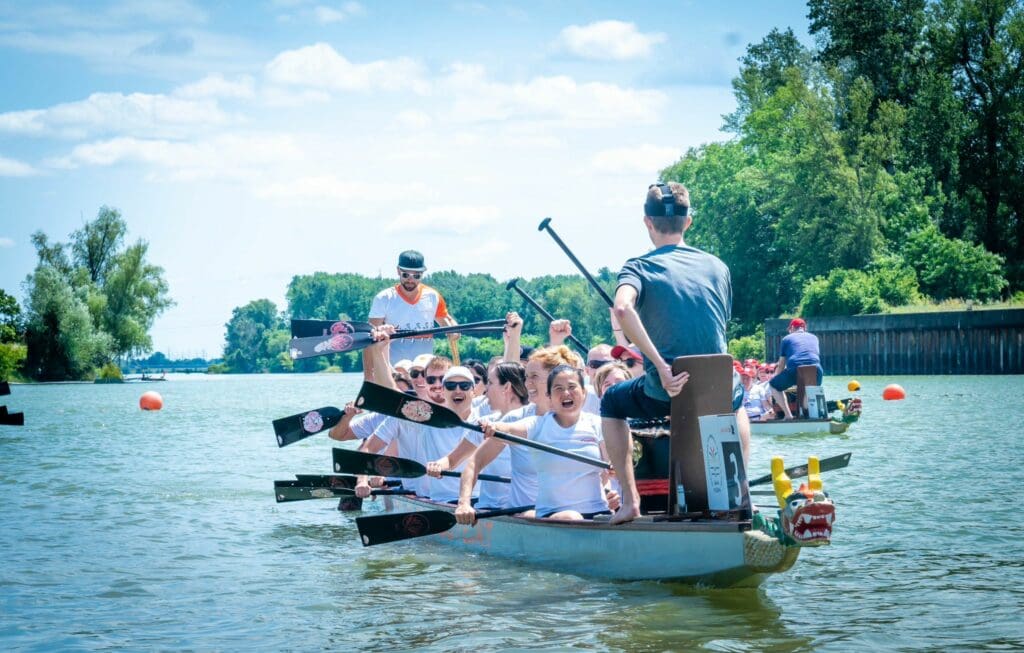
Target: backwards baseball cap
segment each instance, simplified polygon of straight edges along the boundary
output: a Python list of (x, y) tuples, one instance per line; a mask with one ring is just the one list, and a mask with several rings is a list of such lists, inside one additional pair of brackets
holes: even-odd
[(425, 271), (426, 269), (423, 255), (419, 252), (415, 250), (408, 250), (400, 253), (398, 260), (398, 267), (405, 270), (414, 271)]
[(444, 374), (443, 381), (447, 381), (452, 378), (457, 377), (461, 377), (471, 381), (473, 380), (473, 374), (469, 369), (463, 366), (453, 366)]
[(434, 357), (432, 354), (421, 354), (413, 360), (409, 369), (418, 368), (425, 369)]
[(806, 328), (806, 323), (803, 319), (798, 317), (791, 320), (789, 324), (789, 328)]
[(403, 359), (395, 363), (394, 363), (392, 367), (397, 370), (399, 369), (408, 370), (412, 368), (413, 364), (411, 360), (407, 359)]
[(625, 355), (636, 360), (643, 360), (643, 356), (635, 346), (627, 346), (617, 345), (611, 349), (611, 356), (616, 359), (618, 359)]

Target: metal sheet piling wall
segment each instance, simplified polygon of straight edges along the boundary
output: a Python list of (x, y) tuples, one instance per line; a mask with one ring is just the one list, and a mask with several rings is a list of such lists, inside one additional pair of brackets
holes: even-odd
[[(946, 312), (806, 318), (809, 330), (819, 338), (823, 368), (827, 374), (883, 375), (900, 374), (1024, 374), (1024, 309)], [(766, 357), (770, 362), (778, 359), (781, 339), (785, 336), (789, 319), (770, 319), (765, 321)]]

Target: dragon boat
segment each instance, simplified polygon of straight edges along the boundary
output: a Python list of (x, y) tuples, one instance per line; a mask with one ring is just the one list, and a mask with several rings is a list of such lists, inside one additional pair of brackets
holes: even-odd
[[(787, 395), (796, 418), (790, 420), (776, 419), (750, 422), (751, 434), (776, 436), (802, 434), (842, 434), (847, 432), (851, 425), (859, 419), (862, 411), (862, 402), (857, 396), (835, 401), (826, 401), (823, 388), (815, 384), (816, 380), (816, 369), (812, 366), (802, 366), (797, 368), (797, 382), (795, 387), (788, 390)], [(805, 395), (807, 407), (804, 409)]]
[[(772, 458), (772, 473), (753, 483), (772, 482), (779, 511), (754, 511), (735, 419), (731, 409), (731, 357), (724, 355), (681, 357), (674, 362), (674, 374), (685, 370), (701, 382), (689, 385), (673, 401), (670, 435), (656, 439), (668, 445), (668, 459), (663, 466), (654, 455), (646, 456), (646, 469), (665, 468), (669, 479), (644, 479), (643, 465), (635, 465), (641, 482), (659, 489), (643, 498), (641, 517), (632, 522), (613, 526), (606, 520), (566, 521), (519, 517), (503, 511), (483, 515), (473, 527), (455, 524), (455, 506), (412, 496), (385, 496), (384, 515), (358, 517), (356, 521), (364, 546), (422, 537), (427, 541), (577, 575), (617, 580), (679, 581), (719, 587), (757, 587), (767, 576), (792, 568), (802, 549), (830, 544), (836, 508), (822, 487), (818, 458), (810, 458), (806, 468), (792, 468), (808, 475), (808, 482), (794, 491), (781, 457)], [(404, 413), (406, 399), (398, 398), (393, 415)]]

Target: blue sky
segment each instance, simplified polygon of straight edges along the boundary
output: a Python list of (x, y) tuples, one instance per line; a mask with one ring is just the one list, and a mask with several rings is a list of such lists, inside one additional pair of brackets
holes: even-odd
[(106, 205), (120, 209), (130, 228), (129, 238), (149, 241), (151, 261), (164, 267), (176, 306), (159, 318), (152, 332), (155, 348), (173, 356), (219, 355), (231, 308), (265, 296), (284, 308), (284, 291), (292, 276), (320, 271), (392, 275), (398, 251), (414, 247), (424, 252), (429, 268), (491, 273), (499, 279), (574, 272), (571, 264), (536, 226), (545, 216), (589, 268), (612, 267), (649, 248), (639, 213), (646, 185), (688, 148), (724, 138), (720, 116), (735, 109), (730, 83), (745, 48), (775, 28), (792, 30), (809, 45), (805, 5), (798, 2), (331, 2), (280, 0), (209, 4), (164, 0), (129, 2), (0, 2), (0, 287), (22, 299), (21, 283), (36, 263), (29, 235), (38, 229), (61, 241)]

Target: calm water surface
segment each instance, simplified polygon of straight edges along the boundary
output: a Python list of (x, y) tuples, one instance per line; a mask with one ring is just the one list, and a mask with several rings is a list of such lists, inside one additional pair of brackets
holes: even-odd
[[(352, 514), (338, 513), (332, 500), (275, 504), (271, 481), (298, 473), (330, 473), (330, 443), (324, 434), (279, 450), (269, 422), (322, 404), (341, 406), (354, 395), (360, 379), (353, 375), (185, 377), (155, 384), (18, 386), (0, 402), (26, 413), (26, 428), (0, 427), (0, 650), (170, 649), (216, 650), (488, 650), (531, 649), (776, 651), (809, 650), (1002, 650), (1024, 647), (1024, 529), (1019, 508), (1023, 478), (1024, 377), (940, 377), (862, 378), (865, 415), (848, 436), (754, 437), (752, 476), (767, 472), (769, 455), (784, 454), (787, 465), (853, 450), (851, 467), (823, 475), (838, 507), (833, 547), (805, 551), (792, 571), (771, 577), (757, 590), (709, 590), (673, 584), (601, 582), (459, 553), (418, 540), (364, 549), (358, 542)], [(152, 414), (138, 410), (137, 397), (148, 388), (162, 392), (166, 409)], [(904, 402), (882, 402), (881, 387), (899, 381), (910, 394)], [(825, 383), (830, 396), (845, 395), (845, 377)]]

